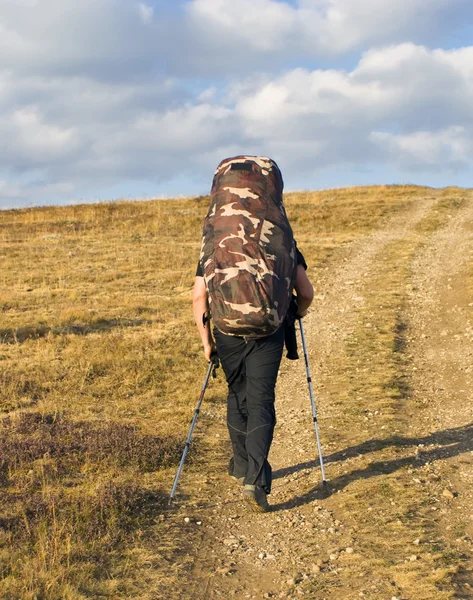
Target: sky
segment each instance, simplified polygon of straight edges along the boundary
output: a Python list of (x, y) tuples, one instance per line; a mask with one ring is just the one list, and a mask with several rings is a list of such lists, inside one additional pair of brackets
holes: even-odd
[(122, 198), (178, 197), (208, 194), (214, 170), (222, 158), (242, 154), (271, 156), (282, 169), (286, 190), (319, 189), (357, 185), (408, 183), (437, 187), (451, 185), (473, 187), (473, 0), (175, 0), (0, 0), (0, 208), (112, 200)]

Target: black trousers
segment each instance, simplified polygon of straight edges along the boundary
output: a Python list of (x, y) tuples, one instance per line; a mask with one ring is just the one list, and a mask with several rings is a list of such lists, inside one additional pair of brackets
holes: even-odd
[(244, 483), (261, 486), (269, 494), (271, 490), (272, 473), (268, 458), (276, 422), (275, 407), (275, 387), (284, 344), (285, 327), (281, 327), (273, 334), (262, 339), (245, 341), (245, 338), (226, 335), (214, 330), (218, 353), (228, 384), (227, 415), (227, 424), (234, 454), (229, 465), (229, 475), (245, 478)]

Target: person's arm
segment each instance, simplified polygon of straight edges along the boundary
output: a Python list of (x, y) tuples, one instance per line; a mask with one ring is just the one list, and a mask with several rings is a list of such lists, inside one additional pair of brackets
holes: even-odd
[(200, 276), (196, 276), (193, 291), (193, 309), (194, 317), (203, 344), (205, 357), (209, 362), (211, 355), (215, 350), (215, 343), (211, 333), (209, 320), (208, 319), (204, 325), (204, 316), (209, 314), (209, 309), (208, 298), (204, 278)]
[(298, 316), (302, 317), (306, 316), (308, 307), (311, 305), (314, 297), (314, 291), (311, 283), (307, 276), (305, 268), (302, 264), (298, 264), (295, 285), (295, 289), (297, 296), (298, 312)]

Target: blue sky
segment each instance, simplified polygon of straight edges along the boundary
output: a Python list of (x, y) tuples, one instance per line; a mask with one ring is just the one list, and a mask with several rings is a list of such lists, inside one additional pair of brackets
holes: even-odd
[(240, 153), (269, 155), (279, 163), (288, 190), (325, 188), (378, 183), (412, 183), (435, 186), (457, 185), (473, 188), (473, 2), (466, 0), (273, 0), (145, 0), (1, 0), (0, 13), (0, 208), (132, 198), (207, 194), (216, 165), (222, 158)]

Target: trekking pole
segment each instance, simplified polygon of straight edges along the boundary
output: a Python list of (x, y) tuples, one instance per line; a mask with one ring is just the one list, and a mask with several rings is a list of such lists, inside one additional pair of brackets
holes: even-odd
[(318, 421), (316, 407), (313, 393), (312, 382), (309, 364), (303, 324), (301, 317), (298, 317), (300, 329), (302, 343), (306, 369), (309, 392), (311, 403), (313, 420), (319, 456), (319, 459), (322, 477), (322, 482), (325, 487), (327, 483), (325, 476), (323, 458), (319, 432)]
[(201, 391), (198, 403), (196, 407), (189, 431), (180, 463), (176, 474), (169, 501), (169, 505), (172, 504), (176, 491), (181, 473), (182, 472), (185, 460), (190, 447), (193, 431), (196, 424), (200, 409), (209, 380), (213, 368), (213, 377), (216, 377), (216, 370), (219, 366), (219, 362), (216, 352), (211, 357), (206, 375)]

